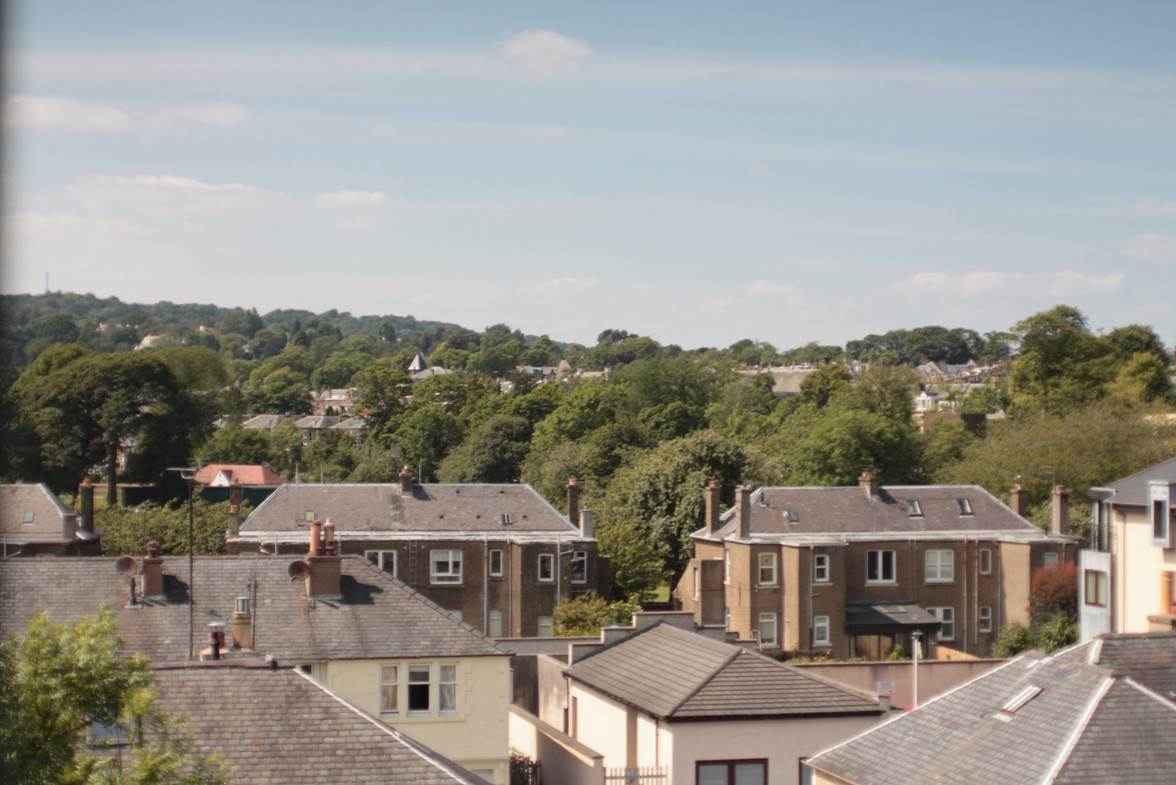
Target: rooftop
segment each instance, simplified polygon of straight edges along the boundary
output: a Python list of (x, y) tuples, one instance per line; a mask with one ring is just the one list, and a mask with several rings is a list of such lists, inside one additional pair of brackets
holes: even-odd
[(161, 665), (154, 668), (160, 709), (183, 722), (182, 731), (190, 735), (191, 750), (202, 755), (218, 754), (229, 767), (228, 785), (268, 785), (275, 783), (342, 785), (379, 782), (383, 785), (485, 785), (485, 781), (391, 727), (385, 725), (315, 682), (312, 678), (294, 669), (260, 667), (254, 662), (224, 660), (214, 664)]
[[(243, 486), (265, 486), (283, 484), (288, 481), (271, 468), (264, 465), (238, 464), (209, 464), (200, 468), (195, 475), (195, 483), (203, 485), (217, 485), (226, 486), (234, 482)], [(223, 479), (218, 479), (223, 474)]]
[(1170, 742), (1176, 732), (1176, 704), (1151, 686), (1170, 682), (1171, 675), (1153, 680), (1155, 669), (1176, 671), (1176, 634), (1107, 636), (1047, 657), (1034, 652), (1017, 658), (911, 711), (811, 758), (810, 765), (854, 785), (1006, 785), (1010, 783), (1036, 782), (1071, 785), (1113, 782), (1152, 785), (1170, 783), (1174, 759)]
[(722, 642), (664, 623), (659, 623), (587, 655), (565, 670), (565, 676), (652, 715), (668, 719), (717, 719), (882, 713), (883, 709), (874, 697), (820, 678), (750, 650)]
[[(388, 657), (483, 656), (504, 654), (492, 641), (360, 557), (342, 556), (341, 600), (307, 599), (304, 583), (292, 581), (287, 572), (292, 557), (251, 556), (197, 556), (195, 562), (195, 638), (198, 649), (206, 643), (208, 622), (230, 620), (236, 597), (252, 597), (254, 650), (260, 654), (271, 654), (281, 662), (302, 663), (333, 659), (359, 659)], [(130, 608), (127, 580), (115, 570), (115, 559), (100, 557), (67, 558), (61, 557), (0, 560), (0, 638), (21, 633), (35, 614), (46, 610), (54, 622), (67, 623), (108, 606), (114, 610), (127, 647), (158, 661), (186, 660), (188, 652), (188, 601), (187, 557), (164, 557), (163, 562), (165, 601), (148, 601)]]
[[(1176, 458), (1172, 458), (1111, 483), (1106, 487), (1113, 491), (1111, 500), (1114, 504), (1121, 505), (1147, 506), (1149, 502), (1149, 483), (1155, 479), (1169, 483), (1176, 483)], [(1176, 498), (1173, 498), (1173, 504), (1176, 505)]]
[(7, 543), (60, 542), (76, 540), (77, 516), (75, 512), (65, 507), (45, 484), (0, 484), (0, 539)]

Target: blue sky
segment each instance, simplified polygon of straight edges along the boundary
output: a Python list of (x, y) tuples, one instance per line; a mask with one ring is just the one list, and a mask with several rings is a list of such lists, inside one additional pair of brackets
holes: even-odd
[(1060, 301), (1079, 306), (1099, 328), (1141, 320), (1176, 344), (1176, 102), (1176, 6), (1163, 3), (746, 3), (116, 3), (25, 2), (10, 3), (7, 56), (3, 290), (40, 291), (48, 271), (52, 287), (136, 299), (407, 314), (482, 327), (501, 320), (531, 333), (588, 342), (604, 327), (624, 328), (688, 346), (723, 345), (747, 336), (785, 347), (931, 323), (996, 330)]

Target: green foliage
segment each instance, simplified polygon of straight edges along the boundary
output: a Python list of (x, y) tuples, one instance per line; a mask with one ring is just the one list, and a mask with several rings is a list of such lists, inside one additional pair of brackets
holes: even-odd
[(1001, 629), (993, 649), (993, 656), (999, 658), (1012, 657), (1030, 649), (1034, 649), (1049, 653), (1077, 642), (1077, 626), (1072, 619), (1060, 614), (1029, 627), (1019, 624), (1011, 624)]
[(216, 463), (235, 464), (261, 464), (270, 462), (272, 453), (270, 439), (264, 431), (253, 429), (243, 429), (239, 423), (230, 423), (214, 432), (196, 453), (200, 464)]
[(497, 415), (488, 420), (475, 430), (459, 449), (450, 454), (441, 464), (439, 475), (443, 482), (518, 482), (522, 463), (529, 449), (531, 430), (530, 424), (525, 418), (506, 415)]
[(433, 481), (446, 454), (461, 441), (462, 433), (461, 426), (456, 417), (441, 406), (433, 404), (416, 405), (416, 401), (400, 422), (399, 426), (390, 439), (402, 452), (406, 463), (416, 472), (420, 472), (419, 477), (421, 481)]
[(630, 623), (633, 614), (641, 610), (640, 603), (636, 599), (620, 600), (610, 603), (592, 591), (575, 597), (564, 599), (554, 610), (554, 627), (556, 636), (569, 637), (585, 637), (598, 635), (602, 627), (613, 625), (626, 625)]
[(940, 420), (935, 422), (931, 430), (919, 436), (922, 448), (922, 463), (928, 473), (932, 474), (960, 461), (977, 439), (967, 428), (961, 420)]
[(1005, 402), (999, 388), (985, 385), (974, 387), (960, 400), (957, 410), (962, 413), (988, 414), (997, 412), (1004, 408)]
[[(95, 512), (95, 526), (103, 535), (101, 541), (103, 553), (107, 555), (141, 554), (146, 552), (147, 542), (156, 540), (164, 554), (188, 554), (188, 507), (185, 501), (173, 507), (147, 504), (132, 508), (115, 506), (98, 507)], [(198, 497), (193, 502), (193, 551), (197, 554), (224, 554), (224, 541), (228, 517), (228, 503), (210, 503)], [(248, 516), (248, 504), (242, 504), (242, 516)]]
[(1015, 656), (1033, 647), (1033, 635), (1030, 629), (1024, 625), (1017, 623), (1004, 626), (999, 632), (993, 648), (993, 656), (999, 658), (1006, 658)]

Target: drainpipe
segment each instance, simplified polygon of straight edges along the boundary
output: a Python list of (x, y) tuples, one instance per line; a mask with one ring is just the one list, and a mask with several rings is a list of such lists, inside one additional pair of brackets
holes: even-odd
[(488, 623), (488, 572), (489, 568), (488, 545), (488, 534), (484, 532), (483, 535), (483, 558), (483, 623), (482, 628), (483, 634), (489, 634)]

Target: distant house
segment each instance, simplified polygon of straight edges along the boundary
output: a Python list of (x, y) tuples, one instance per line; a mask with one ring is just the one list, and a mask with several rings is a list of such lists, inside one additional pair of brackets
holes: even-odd
[[(281, 557), (258, 555), (195, 557), (193, 577), (189, 578), (187, 557), (10, 559), (0, 561), (0, 638), (20, 634), (35, 614), (46, 610), (55, 623), (71, 622), (107, 606), (114, 610), (120, 633), (129, 648), (161, 663), (189, 660), (189, 653), (211, 655), (209, 623), (221, 625), (230, 655), (273, 656), (280, 664), (300, 667), (321, 684), (365, 712), (500, 785), (508, 783), (508, 710), (510, 699), (509, 655), (470, 627), (360, 557), (335, 555), (329, 530), (314, 523), (300, 555)], [(341, 742), (330, 726), (319, 727), (319, 753), (334, 758), (334, 744)], [(289, 718), (272, 718), (275, 723), (299, 718), (299, 707), (285, 706)]]
[(80, 520), (77, 513), (65, 506), (45, 484), (0, 484), (0, 553), (5, 558), (10, 556), (61, 555), (87, 555), (99, 553), (101, 534), (94, 529), (93, 506), (93, 487), (86, 484), (78, 498), (84, 496), (85, 488), (89, 488), (89, 506)]
[(1176, 634), (1105, 636), (1047, 657), (1035, 652), (1026, 654), (865, 733), (821, 752), (807, 761), (813, 785), (910, 785), (1044, 783), (1048, 785), (1103, 785), (1107, 783), (1172, 783), (1176, 765), (1171, 739), (1176, 738)]
[(914, 398), (914, 413), (919, 414), (926, 412), (937, 411), (940, 405), (940, 401), (939, 394), (932, 390), (923, 389)]
[(800, 760), (828, 745), (832, 740), (848, 738), (874, 725), (888, 709), (876, 698), (732, 644), (728, 644), (661, 621), (578, 659), (564, 671), (568, 695), (567, 732), (573, 739), (603, 754), (605, 769), (620, 782), (629, 777), (634, 781), (736, 785), (791, 785), (798, 782)]
[(312, 402), (311, 415), (351, 415), (355, 406), (358, 389), (353, 387), (351, 388), (339, 388), (325, 389), (317, 391)]
[(414, 357), (408, 366), (407, 371), (412, 381), (417, 382), (436, 376), (445, 375), (452, 373), (447, 369), (440, 366), (429, 366), (423, 355), (419, 351)]
[(267, 465), (245, 464), (209, 464), (200, 468), (195, 475), (195, 483), (209, 487), (226, 488), (234, 484), (245, 486), (276, 486), (288, 482), (284, 477)]
[(1091, 488), (1093, 529), (1091, 547), (1080, 553), (1080, 623), (1082, 640), (1086, 640), (1104, 632), (1128, 633), (1176, 629), (1176, 457), (1101, 487)]
[(312, 415), (299, 418), (294, 423), (301, 435), (303, 444), (309, 444), (326, 431), (337, 425), (343, 418), (336, 416), (319, 416)]
[(286, 420), (291, 418), (289, 416), (277, 414), (260, 414), (249, 418), (243, 422), (241, 427), (245, 429), (270, 431)]
[(358, 416), (350, 416), (339, 421), (328, 430), (342, 432), (346, 434), (357, 444), (362, 444), (366, 439), (371, 427), (365, 418)]
[(591, 591), (607, 597), (611, 585), (607, 558), (600, 556), (593, 532), (591, 511), (579, 512), (579, 486), (571, 480), (567, 489), (570, 515), (566, 517), (526, 484), (417, 484), (405, 467), (397, 484), (284, 484), (255, 509), (226, 544), (230, 552), (297, 552), (304, 549), (306, 525), (311, 520), (329, 520), (334, 526), (341, 553), (361, 555), (491, 637), (552, 636), (555, 608), (561, 599)]
[(227, 785), (270, 785), (274, 783), (330, 783), (334, 785), (486, 785), (495, 779), (491, 770), (483, 770), (482, 776), (467, 770), (399, 730), (382, 724), (372, 715), (320, 684), (300, 670), (280, 663), (274, 667), (255, 659), (226, 659), (201, 663), (156, 664), (153, 668), (158, 709), (181, 722), (191, 751), (202, 756), (217, 755), (228, 768)]

